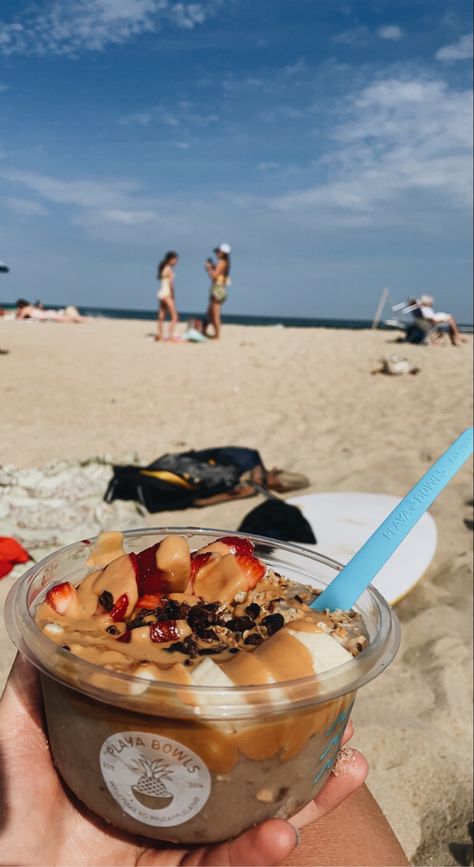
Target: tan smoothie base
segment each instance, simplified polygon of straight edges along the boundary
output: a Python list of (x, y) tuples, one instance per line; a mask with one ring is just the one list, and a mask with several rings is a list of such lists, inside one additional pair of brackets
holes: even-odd
[[(140, 714), (95, 701), (43, 675), (42, 684), (50, 743), (55, 765), (68, 786), (85, 805), (114, 826), (130, 833), (175, 843), (197, 844), (215, 842), (233, 837), (252, 825), (272, 817), (288, 818), (313, 798), (323, 786), (334, 762), (355, 695), (349, 694), (311, 709), (267, 716), (265, 720), (240, 720), (206, 723), (196, 719), (177, 719)], [(104, 741), (120, 732), (142, 732), (169, 739), (192, 751), (207, 769), (210, 776), (209, 794), (196, 815), (180, 824), (165, 827), (141, 821), (124, 810), (110, 792), (101, 770), (100, 756)], [(173, 800), (172, 786), (166, 781), (158, 784), (138, 772), (127, 796), (158, 822)]]

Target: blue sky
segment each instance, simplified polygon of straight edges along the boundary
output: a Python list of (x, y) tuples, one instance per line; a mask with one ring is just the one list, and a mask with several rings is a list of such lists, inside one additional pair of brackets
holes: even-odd
[(11, 265), (10, 275), (0, 277), (0, 299), (13, 301), (20, 295), (53, 303), (150, 308), (156, 303), (155, 267), (163, 251), (173, 247), (182, 255), (177, 274), (178, 308), (199, 311), (206, 304), (207, 280), (202, 264), (214, 246), (224, 240), (233, 246), (233, 288), (224, 312), (298, 316), (371, 317), (385, 285), (396, 300), (424, 291), (434, 295), (439, 309), (449, 309), (462, 321), (471, 321), (471, 125), (472, 20), (467, 2), (448, 0), (203, 0), (191, 3), (168, 0), (3, 0), (0, 15), (0, 257)]

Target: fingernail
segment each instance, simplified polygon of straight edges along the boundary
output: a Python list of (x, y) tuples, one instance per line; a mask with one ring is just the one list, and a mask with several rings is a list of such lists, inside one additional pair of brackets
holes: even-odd
[(293, 830), (295, 834), (296, 842), (296, 848), (298, 848), (300, 846), (301, 842), (301, 835), (299, 829), (294, 826), (292, 826)]

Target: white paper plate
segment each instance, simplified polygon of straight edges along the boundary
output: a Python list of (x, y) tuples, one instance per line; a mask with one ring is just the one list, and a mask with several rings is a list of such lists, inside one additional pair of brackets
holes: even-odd
[[(345, 564), (350, 559), (388, 515), (400, 502), (402, 498), (381, 494), (350, 492), (303, 494), (287, 501), (300, 508), (313, 529), (317, 540), (317, 545), (304, 545)], [(394, 603), (402, 597), (417, 583), (428, 567), (435, 553), (437, 542), (436, 521), (426, 512), (372, 582), (389, 602)]]

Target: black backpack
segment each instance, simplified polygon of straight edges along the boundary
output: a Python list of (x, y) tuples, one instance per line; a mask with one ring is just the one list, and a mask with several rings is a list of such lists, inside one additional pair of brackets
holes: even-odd
[(211, 458), (206, 460), (202, 459), (199, 452), (192, 451), (185, 453), (164, 455), (146, 467), (132, 466), (113, 466), (113, 476), (105, 493), (104, 500), (109, 503), (116, 499), (139, 501), (150, 513), (187, 508), (192, 505), (196, 499), (202, 499), (231, 490), (237, 485), (240, 475), (238, 468), (232, 464), (218, 463)]

